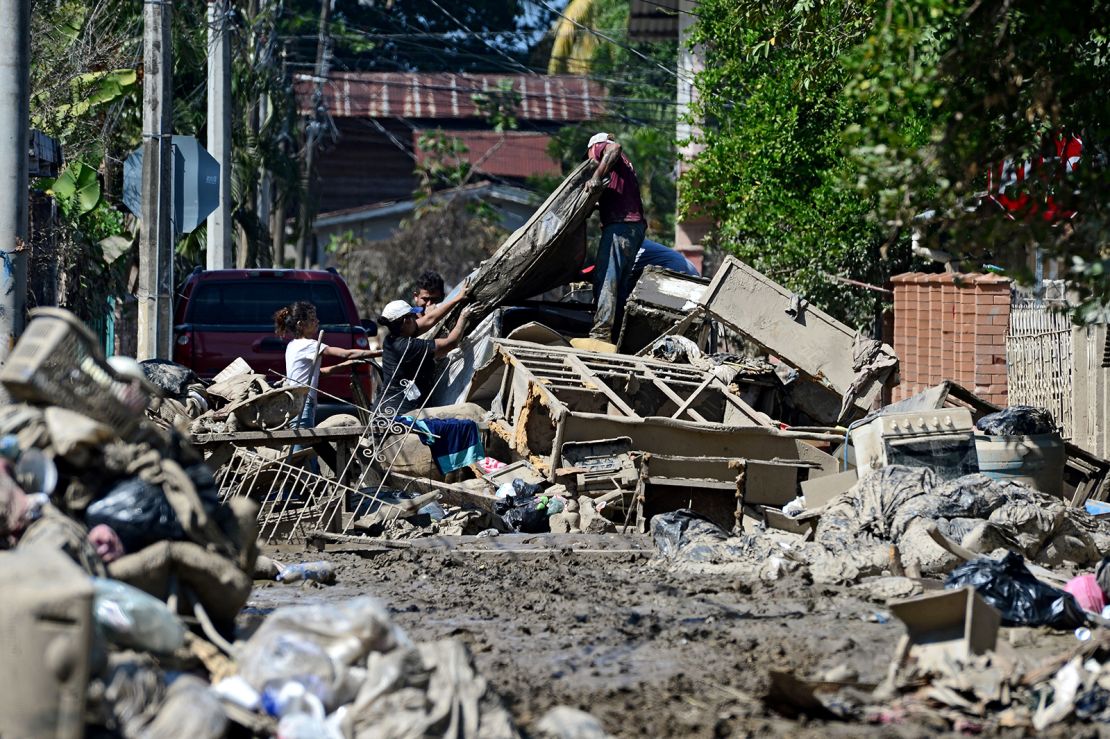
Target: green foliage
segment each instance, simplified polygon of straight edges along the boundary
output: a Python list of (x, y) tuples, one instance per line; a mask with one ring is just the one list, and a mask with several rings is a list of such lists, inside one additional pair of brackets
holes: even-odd
[(54, 180), (47, 190), (57, 201), (64, 214), (70, 217), (79, 217), (95, 209), (101, 200), (101, 188), (96, 170), (79, 161), (71, 164)]
[[(923, 229), (925, 243), (956, 254), (967, 272), (1001, 264), (1011, 277), (1031, 279), (1035, 252), (1060, 260), (1085, 300), (1079, 316), (1105, 315), (1110, 286), (1100, 267), (1108, 255), (1107, 235), (1110, 177), (1104, 162), (1106, 105), (1100, 93), (1110, 82), (1110, 4), (1066, 1), (1047, 5), (1026, 0), (905, 0), (883, 3), (860, 0), (772, 0), (755, 4), (707, 0), (699, 4), (694, 42), (705, 47), (705, 68), (696, 81), (702, 99), (691, 120), (704, 120), (703, 153), (683, 184), (683, 208), (704, 210), (717, 222), (713, 243), (751, 261), (838, 316), (862, 327), (877, 307), (875, 296), (821, 281), (826, 272), (877, 284), (908, 265), (907, 237), (912, 225)], [(1007, 159), (1021, 161), (1043, 154), (1055, 156), (1053, 141), (1062, 134), (1082, 136), (1086, 150), (1080, 168), (1067, 175), (1055, 160), (1020, 186), (1035, 207), (1010, 219), (985, 196), (988, 168)], [(1060, 208), (1078, 213), (1064, 224), (1040, 216), (1049, 194)]]
[[(922, 212), (933, 211), (927, 236), (964, 256), (966, 269), (975, 269), (989, 261), (1006, 266), (1009, 276), (1030, 280), (1034, 249), (1062, 263), (1084, 301), (1079, 318), (1101, 316), (1110, 302), (1110, 281), (1098, 266), (1108, 255), (1110, 172), (1105, 165), (1107, 106), (1102, 92), (1110, 86), (1110, 2), (1073, 0), (1044, 4), (1030, 1), (908, 0), (891, 5), (871, 26), (865, 38), (843, 61), (850, 78), (847, 93), (867, 112), (858, 125), (844, 132), (858, 173), (857, 187), (879, 201), (874, 217), (885, 224), (903, 224)], [(1068, 174), (1056, 159), (1016, 189), (1030, 195), (1031, 208), (1011, 220), (993, 203), (982, 199), (988, 167), (1007, 159), (1023, 162), (1042, 154), (1055, 158), (1054, 139), (1063, 134), (1081, 136), (1085, 146), (1079, 169)], [(1049, 195), (1061, 208), (1078, 213), (1069, 223), (1046, 220), (1040, 214)]]
[(501, 133), (519, 128), (516, 113), (522, 100), (521, 94), (515, 90), (511, 80), (501, 80), (497, 89), (471, 95), (472, 100), (480, 113), (490, 124), (494, 131)]
[(844, 154), (841, 131), (860, 122), (864, 107), (845, 92), (851, 77), (838, 59), (866, 37), (876, 4), (849, 0), (803, 2), (780, 0), (738, 7), (731, 0), (709, 0), (699, 5), (694, 42), (705, 46), (705, 65), (696, 82), (700, 98), (691, 118), (706, 121), (695, 143), (704, 146), (682, 184), (683, 208), (707, 213), (718, 225), (710, 238), (710, 245), (738, 256), (850, 324), (868, 331), (881, 307), (877, 293), (835, 282), (837, 276), (879, 285), (907, 262), (908, 240), (868, 218), (876, 202), (844, 184), (853, 177), (852, 164)]
[(419, 182), (417, 198), (425, 198), (439, 190), (458, 186), (464, 183), (470, 174), (471, 166), (466, 156), (469, 149), (459, 137), (450, 136), (439, 130), (422, 134), (417, 141), (424, 158), (416, 167), (416, 174)]

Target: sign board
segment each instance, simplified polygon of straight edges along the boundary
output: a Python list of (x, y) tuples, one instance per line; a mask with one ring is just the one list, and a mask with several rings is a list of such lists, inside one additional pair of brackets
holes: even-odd
[[(219, 203), (220, 169), (219, 163), (191, 136), (173, 135), (172, 140), (173, 160), (172, 189), (172, 222), (175, 233), (179, 235), (193, 231), (215, 210)], [(123, 202), (137, 216), (141, 217), (143, 152), (141, 147), (130, 154), (124, 165)]]

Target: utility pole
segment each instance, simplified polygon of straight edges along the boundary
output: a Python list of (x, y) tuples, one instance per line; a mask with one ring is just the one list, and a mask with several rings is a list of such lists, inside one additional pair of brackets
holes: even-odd
[(207, 253), (206, 266), (210, 270), (234, 267), (232, 249), (231, 189), (231, 134), (232, 126), (231, 59), (227, 28), (229, 8), (227, 0), (209, 0), (207, 7), (208, 47), (207, 150), (220, 165), (220, 191), (217, 207), (207, 219)]
[(30, 30), (30, 0), (0, 0), (0, 261), (0, 362), (5, 360), (23, 329), (27, 280), (29, 108)]
[(316, 150), (323, 132), (326, 115), (323, 92), (323, 87), (330, 68), (330, 45), (329, 26), (332, 0), (322, 0), (318, 32), (318, 42), (313, 95), (313, 119), (306, 128), (305, 180), (303, 189), (299, 223), (300, 231), (298, 246), (296, 268), (303, 269), (309, 266), (309, 245), (312, 240), (312, 230), (311, 225), (315, 212), (315, 160)]
[(170, 358), (172, 335), (173, 244), (174, 230), (172, 223), (171, 198), (173, 158), (172, 139), (172, 79), (171, 0), (144, 0), (143, 158), (142, 173), (142, 227), (139, 248), (138, 323), (138, 359)]
[[(287, 192), (278, 192), (270, 218), (271, 244), (271, 261), (274, 266), (284, 266), (285, 254), (285, 237)], [(286, 114), (282, 124), (282, 129), (279, 145), (283, 154), (288, 154), (290, 146), (290, 132), (296, 115), (295, 104), (295, 95), (292, 91), (292, 87), (287, 68), (288, 58), (288, 42), (284, 42), (281, 53), (281, 78), (284, 91), (290, 102), (285, 108)]]

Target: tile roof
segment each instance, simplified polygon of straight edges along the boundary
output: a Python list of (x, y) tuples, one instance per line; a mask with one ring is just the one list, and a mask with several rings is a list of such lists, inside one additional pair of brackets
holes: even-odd
[[(442, 130), (444, 134), (459, 138), (469, 148), (466, 157), (470, 164), (479, 172), (494, 176), (522, 178), (537, 175), (561, 175), (560, 162), (548, 156), (546, 148), (551, 138), (545, 134), (516, 131), (501, 133), (490, 131), (462, 131)], [(430, 133), (432, 129), (413, 133), (413, 146), (418, 162), (423, 162), (427, 154), (420, 149), (418, 141), (421, 133)]]
[[(324, 86), (325, 101), (329, 113), (335, 117), (379, 118), (396, 116), (419, 119), (472, 119), (484, 117), (472, 99), (474, 94), (497, 89), (504, 80), (522, 97), (516, 115), (521, 120), (568, 122), (592, 120), (602, 113), (607, 92), (601, 84), (581, 76), (569, 75), (457, 74), (448, 73), (332, 72)], [(308, 114), (311, 110), (313, 82), (311, 75), (297, 75), (294, 82), (300, 114)]]

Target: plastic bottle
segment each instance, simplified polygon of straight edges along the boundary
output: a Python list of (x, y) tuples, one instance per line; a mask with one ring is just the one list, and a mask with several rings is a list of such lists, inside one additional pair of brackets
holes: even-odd
[(314, 580), (324, 584), (330, 584), (335, 582), (336, 576), (333, 565), (326, 561), (316, 561), (282, 566), (276, 578), (280, 582), (290, 583), (305, 580)]
[(94, 616), (98, 628), (109, 641), (121, 647), (163, 654), (171, 653), (184, 646), (185, 636), (185, 627), (163, 602), (136, 588), (118, 581), (94, 577)]
[(332, 723), (324, 719), (305, 713), (292, 713), (282, 718), (278, 725), (276, 735), (277, 739), (343, 739), (343, 736)]
[(270, 682), (263, 690), (261, 697), (261, 706), (270, 715), (278, 718), (297, 713), (304, 713), (322, 719), (325, 715), (325, 709), (319, 693), (326, 688), (311, 676), (305, 676), (315, 685), (313, 690), (300, 679)]

